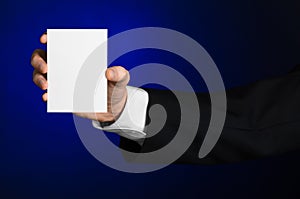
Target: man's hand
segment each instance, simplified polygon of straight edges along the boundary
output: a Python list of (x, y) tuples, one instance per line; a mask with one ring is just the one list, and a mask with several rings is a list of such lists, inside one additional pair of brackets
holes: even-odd
[[(120, 66), (115, 66), (107, 69), (105, 74), (108, 81), (108, 113), (74, 113), (78, 116), (102, 122), (115, 121), (118, 117), (122, 111), (125, 105), (127, 97), (127, 92), (126, 87), (128, 83), (130, 78), (129, 73), (127, 70)], [(37, 86), (43, 90), (47, 90), (48, 84), (46, 77), (48, 68), (46, 61), (46, 52), (40, 49), (36, 49), (33, 53), (31, 59), (31, 64), (34, 68), (33, 75), (33, 81)], [(47, 35), (43, 34), (40, 39), (40, 43), (47, 44)], [(47, 92), (42, 95), (42, 98), (46, 103), (47, 99)]]

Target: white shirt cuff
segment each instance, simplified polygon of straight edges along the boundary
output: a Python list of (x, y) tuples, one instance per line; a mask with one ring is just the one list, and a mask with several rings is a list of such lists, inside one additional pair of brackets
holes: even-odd
[(148, 93), (142, 89), (134, 87), (127, 86), (127, 101), (123, 110), (121, 114), (117, 120), (113, 123), (111, 125), (102, 127), (99, 121), (92, 121), (93, 126), (98, 129), (119, 134), (119, 135), (133, 140), (145, 138), (146, 136), (145, 130), (146, 114), (148, 102), (149, 100)]

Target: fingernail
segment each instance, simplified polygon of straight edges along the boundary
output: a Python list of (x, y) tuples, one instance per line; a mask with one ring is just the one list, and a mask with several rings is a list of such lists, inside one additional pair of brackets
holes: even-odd
[(110, 79), (114, 79), (115, 75), (115, 72), (113, 70), (109, 70), (109, 73)]

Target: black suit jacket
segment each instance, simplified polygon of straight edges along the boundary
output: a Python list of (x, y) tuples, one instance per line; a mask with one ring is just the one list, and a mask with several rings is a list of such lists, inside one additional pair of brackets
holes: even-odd
[[(227, 114), (224, 128), (220, 137), (217, 143), (211, 152), (203, 159), (198, 159), (198, 153), (209, 124), (210, 116), (210, 99), (208, 93), (198, 93), (197, 97), (200, 105), (201, 117), (197, 134), (190, 148), (175, 162), (181, 163), (210, 164), (232, 162), (268, 156), (278, 155), (289, 151), (293, 151), (300, 148), (300, 65), (289, 73), (283, 76), (255, 82), (249, 85), (226, 90), (227, 98)], [(165, 109), (168, 115), (167, 120), (162, 130), (153, 137), (145, 139), (141, 145), (134, 141), (129, 140), (125, 138), (121, 138), (120, 147), (129, 151), (138, 152), (147, 152), (159, 149), (171, 141), (177, 131), (180, 121), (180, 114), (178, 101), (172, 92), (167, 90), (145, 89), (149, 94), (149, 102), (148, 109), (154, 104), (161, 104)], [(189, 127), (186, 126), (185, 132), (189, 134)], [(193, 111), (193, 107), (189, 107), (189, 111)], [(146, 121), (149, 122), (149, 116)]]

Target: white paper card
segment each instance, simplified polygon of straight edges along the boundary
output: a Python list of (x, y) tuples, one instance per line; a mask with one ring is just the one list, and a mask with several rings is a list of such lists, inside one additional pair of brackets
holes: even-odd
[(47, 29), (47, 57), (48, 71), (47, 75), (48, 83), (48, 93), (47, 112), (107, 112), (107, 80), (105, 77), (105, 73), (107, 66), (107, 29)]

